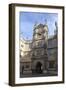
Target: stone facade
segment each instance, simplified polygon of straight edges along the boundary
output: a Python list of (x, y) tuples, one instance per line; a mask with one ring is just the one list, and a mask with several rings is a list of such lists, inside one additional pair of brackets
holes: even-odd
[(32, 72), (35, 73), (46, 73), (46, 63), (48, 59), (47, 51), (47, 47), (48, 35), (48, 26), (46, 25), (40, 24), (36, 26), (35, 27), (33, 31), (35, 32), (33, 32), (33, 36), (32, 49), (32, 59), (31, 57), (32, 61)]
[(48, 72), (52, 74), (52, 73), (57, 74), (58, 68), (58, 61), (57, 57), (58, 53), (57, 48), (58, 50), (57, 43), (57, 38), (58, 37), (54, 36), (53, 37), (48, 39), (48, 65), (47, 63)]
[(57, 38), (58, 34), (57, 36), (58, 32), (57, 34), (58, 30), (58, 27), (56, 22), (55, 21), (55, 26), (56, 28), (53, 36), (49, 37), (48, 40), (48, 49), (47, 47), (48, 53), (48, 62), (47, 67), (48, 73), (56, 75), (58, 74), (58, 40), (57, 42), (58, 39)]
[[(20, 41), (20, 75), (24, 75), (35, 74), (40, 74), (53, 75), (57, 75), (58, 69), (57, 50), (57, 45), (58, 47), (57, 42), (57, 32), (55, 32), (55, 34), (51, 37), (48, 38), (48, 26), (46, 24), (42, 25), (44, 24), (39, 24), (34, 26), (33, 34), (33, 38), (30, 42), (30, 40), (26, 40), (22, 39)], [(57, 23), (56, 26), (56, 30), (54, 31), (57, 31)]]
[(25, 74), (32, 73), (31, 68), (31, 42), (33, 42), (29, 40), (27, 41), (22, 38), (20, 41), (20, 72), (21, 74)]

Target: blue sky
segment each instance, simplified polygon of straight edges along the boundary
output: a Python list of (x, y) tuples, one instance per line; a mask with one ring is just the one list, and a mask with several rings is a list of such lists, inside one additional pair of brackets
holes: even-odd
[(25, 39), (31, 40), (32, 38), (33, 33), (33, 29), (34, 25), (36, 22), (39, 23), (45, 24), (47, 20), (48, 30), (49, 28), (48, 32), (48, 36), (53, 35), (54, 34), (55, 26), (55, 21), (58, 22), (58, 14), (56, 13), (44, 13), (30, 12), (20, 12), (19, 17), (19, 26), (20, 34), (20, 38), (23, 37)]

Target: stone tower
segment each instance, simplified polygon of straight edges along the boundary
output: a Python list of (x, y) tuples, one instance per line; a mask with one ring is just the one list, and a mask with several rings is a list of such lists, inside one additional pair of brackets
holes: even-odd
[(48, 35), (48, 28), (47, 24), (42, 25), (44, 24), (37, 24), (39, 25), (35, 24), (33, 32), (33, 36), (32, 47), (32, 73), (47, 73), (47, 62), (48, 60), (47, 49)]

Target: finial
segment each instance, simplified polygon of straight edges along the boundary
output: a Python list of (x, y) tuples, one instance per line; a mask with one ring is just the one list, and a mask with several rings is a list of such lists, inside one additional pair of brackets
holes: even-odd
[(58, 26), (56, 20), (55, 23), (55, 29), (54, 33), (57, 34), (58, 30)]
[(56, 20), (55, 23), (56, 30), (58, 30), (58, 26)]

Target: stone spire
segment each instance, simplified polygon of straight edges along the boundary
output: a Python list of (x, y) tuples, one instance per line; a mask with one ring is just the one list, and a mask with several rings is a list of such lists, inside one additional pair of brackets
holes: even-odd
[(58, 26), (56, 20), (55, 22), (55, 34), (57, 34), (58, 30)]

